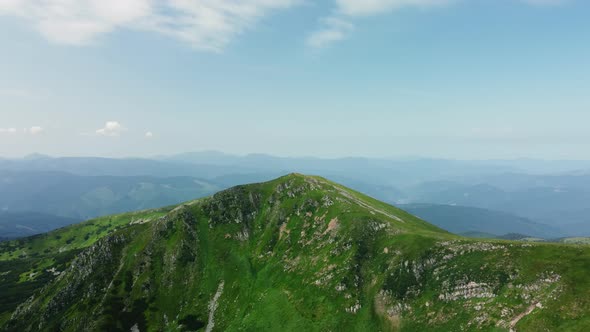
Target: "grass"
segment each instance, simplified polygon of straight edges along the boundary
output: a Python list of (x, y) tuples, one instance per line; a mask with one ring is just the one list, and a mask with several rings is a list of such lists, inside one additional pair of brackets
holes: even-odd
[[(488, 330), (507, 330), (507, 322), (538, 300), (544, 307), (525, 317), (517, 327), (524, 330), (538, 330), (545, 327), (551, 330), (579, 331), (587, 323), (590, 310), (590, 251), (587, 246), (469, 239), (452, 235), (393, 207), (320, 178), (291, 175), (267, 183), (236, 187), (185, 206), (98, 219), (2, 247), (0, 273), (11, 267), (2, 287), (22, 286), (11, 303), (6, 302), (0, 323), (8, 329), (25, 330), (32, 326), (59, 327), (68, 332), (86, 328), (102, 330), (129, 329), (136, 323), (141, 330), (196, 330), (208, 325), (210, 303), (223, 281), (224, 285), (214, 317), (216, 329), (229, 331), (294, 330), (325, 331), (383, 331), (397, 329), (409, 331)], [(21, 275), (48, 268), (47, 262), (58, 264), (64, 276), (41, 291), (25, 312), (8, 322), (8, 313), (28, 294), (39, 292), (39, 279), (19, 280)], [(440, 295), (451, 294), (469, 282), (481, 284), (493, 297), (475, 296), (444, 300)], [(73, 257), (61, 257), (54, 250), (62, 247)], [(152, 222), (131, 225), (132, 221), (142, 218)]]

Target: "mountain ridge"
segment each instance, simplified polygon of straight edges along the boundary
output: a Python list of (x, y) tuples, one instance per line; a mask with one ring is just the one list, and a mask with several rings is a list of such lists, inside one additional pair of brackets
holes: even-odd
[[(518, 328), (533, 329), (542, 325), (554, 328), (568, 326), (575, 332), (589, 320), (583, 313), (588, 307), (587, 295), (590, 284), (585, 270), (572, 271), (562, 264), (564, 260), (577, 261), (584, 266), (590, 261), (588, 249), (583, 246), (514, 243), (509, 241), (478, 241), (455, 236), (394, 207), (321, 178), (293, 174), (268, 182), (234, 187), (211, 196), (174, 207), (109, 217), (69, 227), (59, 232), (0, 245), (0, 263), (24, 264), (29, 261), (56, 275), (15, 308), (0, 314), (0, 322), (5, 330), (137, 330), (311, 330), (447, 330), (456, 326), (468, 330), (513, 328), (511, 321), (532, 304), (541, 303), (544, 309), (535, 309), (514, 324)], [(63, 248), (65, 238), (56, 235), (68, 233), (73, 238), (61, 253), (71, 252), (73, 258), (59, 260), (54, 253), (43, 253), (53, 240), (52, 249)], [(100, 236), (93, 233), (83, 243), (79, 228), (103, 228)], [(43, 278), (49, 273), (27, 270), (17, 276), (40, 274)], [(0, 273), (6, 273), (7, 264), (0, 264)], [(565, 304), (578, 310), (563, 310)]]

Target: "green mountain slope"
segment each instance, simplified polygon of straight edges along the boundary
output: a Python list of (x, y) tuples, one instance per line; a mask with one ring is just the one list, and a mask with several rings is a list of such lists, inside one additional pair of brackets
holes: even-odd
[(97, 219), (40, 236), (0, 244), (0, 286), (4, 295), (10, 293), (10, 302), (3, 296), (0, 322), (5, 331), (59, 330), (68, 331), (173, 331), (302, 330), (306, 331), (469, 330), (558, 330), (583, 331), (590, 323), (590, 249), (586, 246), (479, 241), (454, 236), (403, 211), (323, 179), (293, 174), (270, 182), (237, 187), (177, 207)]

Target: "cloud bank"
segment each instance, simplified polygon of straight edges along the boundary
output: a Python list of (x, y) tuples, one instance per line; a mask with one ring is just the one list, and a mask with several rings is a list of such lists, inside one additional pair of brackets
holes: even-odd
[[(86, 45), (97, 41), (100, 37), (117, 30), (124, 29), (151, 32), (170, 37), (189, 44), (196, 49), (209, 51), (220, 52), (236, 37), (255, 26), (257, 22), (277, 11), (288, 9), (309, 0), (0, 0), (0, 15), (19, 17), (29, 22), (42, 35), (51, 42), (74, 45)], [(307, 45), (314, 48), (320, 48), (344, 39), (352, 32), (354, 19), (387, 13), (406, 8), (435, 8), (468, 1), (460, 0), (334, 0), (332, 13), (320, 20), (320, 26), (307, 37)], [(513, 0), (536, 6), (547, 6), (563, 4), (569, 0)]]
[(17, 129), (15, 128), (0, 128), (0, 134), (13, 134), (17, 133)]
[(300, 0), (202, 0), (198, 1), (188, 0), (0, 0), (0, 15), (17, 16), (32, 23), (36, 30), (51, 42), (75, 45), (83, 45), (95, 42), (100, 36), (119, 29), (129, 29), (159, 33), (188, 43), (195, 48), (203, 50), (220, 51), (235, 37), (254, 26), (259, 20), (277, 10), (286, 9), (295, 5)]
[(25, 128), (21, 131), (13, 127), (5, 128), (0, 128), (0, 134), (7, 135), (12, 135), (20, 133), (35, 135), (41, 134), (44, 130), (42, 127), (38, 126), (33, 126), (29, 128)]

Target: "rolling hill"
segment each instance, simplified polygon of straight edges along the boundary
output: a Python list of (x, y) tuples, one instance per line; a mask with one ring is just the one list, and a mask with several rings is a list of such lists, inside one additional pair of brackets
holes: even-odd
[(0, 244), (0, 326), (7, 331), (114, 331), (197, 331), (278, 331), (380, 331), (452, 330), (583, 331), (590, 323), (590, 248), (586, 246), (557, 244), (534, 244), (495, 240), (483, 241), (458, 237), (398, 209), (322, 178), (292, 174), (269, 182), (235, 187), (179, 206), (100, 218), (33, 237)]
[(58, 228), (80, 222), (80, 219), (67, 218), (32, 212), (22, 212), (16, 213), (0, 212), (0, 240), (23, 237), (44, 233)]
[(0, 210), (11, 213), (32, 212), (81, 220), (112, 214), (176, 204), (188, 200), (209, 195), (219, 190), (218, 186), (208, 181), (190, 177), (117, 176), (81, 176), (63, 172), (31, 171), (14, 171), (0, 170)]
[(489, 181), (474, 184), (470, 184), (448, 181), (429, 182), (410, 188), (404, 189), (408, 197), (404, 202), (411, 203), (428, 203), (432, 204), (465, 206), (504, 212), (510, 214), (524, 217), (530, 220), (557, 228), (571, 236), (583, 236), (590, 235), (590, 220), (588, 216), (588, 202), (590, 198), (590, 190), (588, 176), (538, 176), (507, 174), (500, 176), (490, 177)]

